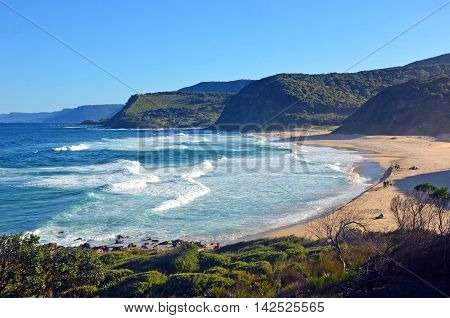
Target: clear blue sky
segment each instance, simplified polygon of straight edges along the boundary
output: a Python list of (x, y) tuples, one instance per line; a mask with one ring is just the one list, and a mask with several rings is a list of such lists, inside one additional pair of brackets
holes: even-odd
[[(193, 1), (126, 1), (72, 0), (58, 1), (0, 0), (6, 2), (139, 91), (150, 92), (174, 90), (203, 81), (213, 80), (256, 79), (282, 72), (324, 73), (329, 72), (341, 72), (443, 4), (446, 0), (410, 1), (309, 1), (305, 0), (281, 1)], [(111, 103), (124, 103), (133, 92), (0, 4), (0, 113), (15, 111), (45, 111), (86, 104)], [(353, 69), (354, 71), (402, 65), (416, 60), (450, 52), (450, 4), (443, 9)]]

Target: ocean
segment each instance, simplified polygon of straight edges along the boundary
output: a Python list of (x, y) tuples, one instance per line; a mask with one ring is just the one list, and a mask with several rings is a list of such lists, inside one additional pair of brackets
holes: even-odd
[[(354, 152), (323, 147), (302, 146), (259, 135), (235, 133), (219, 133), (202, 130), (155, 130), (109, 129), (94, 127), (46, 124), (0, 124), (0, 234), (29, 232), (38, 235), (42, 243), (55, 242), (69, 247), (87, 242), (93, 245), (111, 244), (117, 235), (122, 235), (132, 242), (150, 238), (159, 240), (182, 239), (209, 242), (228, 242), (312, 217), (345, 202), (361, 193), (381, 176), (382, 169)], [(365, 169), (354, 169), (357, 164)]]

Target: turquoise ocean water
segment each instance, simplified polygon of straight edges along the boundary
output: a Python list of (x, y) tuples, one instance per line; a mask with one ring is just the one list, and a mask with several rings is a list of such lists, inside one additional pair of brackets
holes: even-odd
[(194, 130), (117, 130), (78, 126), (31, 124), (0, 124), (0, 233), (32, 232), (40, 236), (42, 242), (55, 242), (65, 245), (76, 245), (88, 242), (95, 245), (109, 243), (118, 235), (128, 236), (131, 242), (150, 237), (161, 240), (178, 238), (196, 240), (225, 242), (303, 220), (343, 203), (362, 192), (382, 173), (381, 168), (366, 162), (364, 175), (357, 174), (352, 167), (358, 163), (365, 163), (358, 153), (322, 147), (302, 146), (252, 134), (222, 133)]

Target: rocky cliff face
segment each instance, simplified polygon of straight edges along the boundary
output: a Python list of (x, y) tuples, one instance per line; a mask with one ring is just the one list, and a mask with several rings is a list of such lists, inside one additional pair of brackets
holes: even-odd
[(385, 135), (427, 135), (434, 136), (450, 133), (450, 76), (441, 76), (424, 80), (413, 80), (387, 88), (368, 101), (350, 117), (345, 120), (342, 126), (335, 131), (335, 133), (346, 134)]

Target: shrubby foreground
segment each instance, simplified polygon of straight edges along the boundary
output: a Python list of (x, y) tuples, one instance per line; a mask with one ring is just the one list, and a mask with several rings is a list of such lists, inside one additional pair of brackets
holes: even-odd
[(310, 230), (318, 237), (315, 242), (292, 236), (274, 239), (263, 239), (226, 246), (216, 251), (201, 250), (195, 244), (183, 243), (171, 251), (135, 250), (99, 253), (82, 247), (62, 247), (52, 244), (40, 245), (38, 237), (30, 235), (5, 235), (0, 237), (0, 297), (318, 297), (443, 297), (450, 293), (450, 261), (448, 245), (450, 237), (450, 224), (448, 206), (449, 197), (447, 188), (438, 188), (428, 184), (417, 186), (410, 196), (394, 198), (391, 207), (398, 225), (397, 230), (387, 233), (377, 233), (366, 231), (363, 223), (349, 215), (332, 214), (317, 227)]

